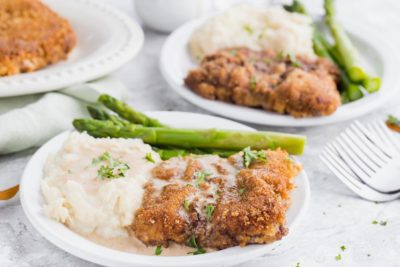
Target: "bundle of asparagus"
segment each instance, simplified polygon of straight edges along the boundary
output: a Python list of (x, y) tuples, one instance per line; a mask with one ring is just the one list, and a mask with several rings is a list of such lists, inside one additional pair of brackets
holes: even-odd
[(92, 136), (97, 137), (132, 138), (140, 138), (146, 143), (152, 145), (155, 150), (159, 153), (162, 159), (190, 154), (215, 154), (222, 157), (226, 157), (247, 147), (258, 150), (261, 149), (274, 149), (279, 147), (286, 150), (292, 154), (302, 154), (306, 139), (304, 136), (294, 135), (281, 133), (260, 131), (244, 131), (209, 129), (202, 130), (194, 129), (180, 129), (167, 127), (155, 119), (149, 117), (131, 108), (123, 102), (108, 95), (101, 95), (98, 100), (99, 104), (102, 104), (115, 113), (111, 114), (101, 106), (88, 106), (88, 110), (92, 118), (75, 119), (73, 122), (74, 127), (79, 131), (85, 131)]
[[(325, 23), (331, 34), (335, 43), (333, 44), (327, 41), (322, 33), (321, 33), (314, 24), (313, 44), (315, 53), (322, 57), (328, 58), (338, 66), (340, 70), (340, 87), (343, 103), (351, 102), (363, 97), (364, 92), (373, 93), (379, 90), (380, 86), (380, 77), (372, 77), (364, 71), (361, 67), (357, 65), (357, 52), (350, 39), (340, 24), (335, 17), (335, 12), (333, 0), (324, 0), (325, 18)], [(288, 11), (308, 15), (302, 3), (298, 0), (293, 0), (292, 5), (285, 5), (284, 8)]]

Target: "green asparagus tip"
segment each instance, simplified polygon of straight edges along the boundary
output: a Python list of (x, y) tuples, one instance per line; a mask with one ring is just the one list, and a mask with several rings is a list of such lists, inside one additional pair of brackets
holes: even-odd
[(347, 92), (347, 91), (345, 91), (341, 93), (341, 102), (342, 106), (344, 104), (346, 104), (350, 102)]
[(349, 100), (352, 101), (358, 100), (359, 99), (363, 97), (363, 94), (359, 86), (355, 84), (350, 84), (348, 87), (347, 91)]
[(133, 123), (153, 127), (166, 127), (157, 120), (149, 117), (142, 113), (133, 109), (126, 103), (111, 96), (106, 94), (101, 94), (98, 99), (98, 102), (102, 104), (119, 115), (121, 117)]
[(367, 73), (360, 67), (356, 66), (352, 66), (348, 71), (349, 76), (351, 81), (356, 82), (361, 82), (367, 79), (368, 77)]
[(371, 77), (373, 78), (364, 79), (362, 83), (364, 88), (365, 88), (367, 92), (372, 93), (373, 93), (379, 90), (381, 85), (381, 79), (378, 77)]
[[(97, 137), (116, 137), (117, 130), (119, 129), (119, 126), (115, 125), (112, 121), (105, 121), (93, 119), (74, 119), (73, 121), (73, 125), (76, 130), (80, 132), (86, 132), (92, 136)], [(101, 129), (101, 131), (98, 130)]]
[(95, 119), (103, 120), (107, 120), (108, 118), (108, 114), (103, 110), (94, 106), (88, 104), (87, 109), (91, 117)]

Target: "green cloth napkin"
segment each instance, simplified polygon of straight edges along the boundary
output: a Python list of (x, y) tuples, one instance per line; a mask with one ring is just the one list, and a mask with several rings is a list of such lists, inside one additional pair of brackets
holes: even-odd
[(97, 80), (69, 87), (58, 91), (41, 94), (3, 98), (0, 99), (0, 154), (5, 154), (20, 151), (31, 147), (40, 146), (54, 136), (61, 132), (72, 128), (72, 119), (87, 116), (86, 106), (88, 102), (96, 102), (98, 96), (102, 93), (106, 93), (112, 95), (117, 98), (122, 98), (126, 92), (125, 86), (117, 80), (111, 77), (106, 77)]

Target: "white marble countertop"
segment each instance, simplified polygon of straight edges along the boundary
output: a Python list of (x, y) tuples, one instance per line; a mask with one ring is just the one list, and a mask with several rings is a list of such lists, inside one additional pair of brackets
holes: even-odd
[[(301, 159), (309, 176), (311, 184), (311, 202), (307, 213), (297, 229), (272, 253), (266, 257), (254, 260), (240, 266), (295, 266), (299, 261), (299, 266), (375, 266), (396, 267), (400, 266), (400, 201), (381, 204), (365, 201), (356, 196), (331, 174), (318, 158), (318, 154), (325, 143), (345, 128), (349, 124), (346, 122), (334, 125), (311, 128), (281, 128), (253, 126), (259, 129), (280, 130), (307, 135), (309, 140), (305, 154)], [(30, 224), (24, 214), (18, 200), (0, 209), (0, 266), (94, 266), (96, 265), (75, 257), (57, 248), (42, 237)], [(158, 69), (158, 55), (166, 36), (145, 29), (146, 39), (143, 49), (135, 59), (115, 73), (128, 87), (130, 91), (128, 102), (140, 110), (174, 110), (207, 113), (184, 100), (168, 88)], [(339, 12), (343, 18), (365, 21), (365, 25), (377, 29), (396, 46), (400, 48), (400, 36), (398, 30), (400, 26), (400, 2), (395, 1), (354, 0), (350, 1), (338, 0)], [(19, 176), (26, 162), (35, 149), (16, 154), (0, 157), (0, 178), (13, 175)], [(379, 117), (384, 118), (389, 113), (400, 113), (399, 98), (386, 105), (383, 109), (363, 117), (363, 121)], [(133, 9), (129, 0), (118, 0), (109, 2), (133, 16)], [(311, 6), (320, 6), (320, 1), (314, 0), (306, 2)], [(387, 225), (372, 224), (372, 220), (387, 221)], [(334, 258), (340, 253), (343, 258), (339, 261)], [(347, 246), (345, 252), (340, 249), (341, 245)]]

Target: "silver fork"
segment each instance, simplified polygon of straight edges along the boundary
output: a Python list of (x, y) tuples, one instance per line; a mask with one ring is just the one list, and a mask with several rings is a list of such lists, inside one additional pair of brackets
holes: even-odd
[(376, 190), (388, 193), (400, 189), (400, 146), (385, 124), (377, 121), (366, 127), (357, 121), (332, 142), (337, 152), (345, 161), (358, 178)]
[(392, 133), (388, 130), (384, 124), (374, 123), (369, 127), (365, 127), (357, 121), (324, 148), (320, 156), (321, 160), (325, 163), (334, 174), (354, 192), (363, 198), (374, 201), (389, 201), (400, 197), (400, 191), (396, 191), (400, 186), (400, 143), (396, 141)]

